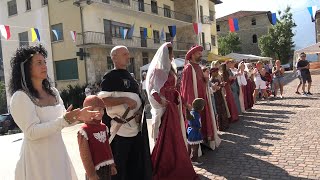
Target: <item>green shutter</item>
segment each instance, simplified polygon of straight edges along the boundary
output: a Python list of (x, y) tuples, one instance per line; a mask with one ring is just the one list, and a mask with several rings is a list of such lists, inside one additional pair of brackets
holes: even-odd
[(78, 70), (77, 59), (67, 59), (69, 60), (65, 60), (57, 61), (55, 62), (56, 74), (57, 81), (58, 80), (65, 80), (78, 79)]

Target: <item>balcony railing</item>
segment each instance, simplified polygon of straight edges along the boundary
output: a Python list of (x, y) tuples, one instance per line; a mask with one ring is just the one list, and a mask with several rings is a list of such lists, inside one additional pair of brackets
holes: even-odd
[[(139, 37), (133, 37), (129, 39), (125, 39), (117, 37), (113, 36), (115, 35), (110, 35), (107, 33), (88, 31), (86, 32), (77, 34), (77, 44), (78, 46), (85, 45), (122, 45), (133, 48), (140, 48), (157, 49), (166, 41), (162, 40), (159, 40), (160, 43), (155, 43), (155, 40), (149, 38), (147, 39)], [(182, 50), (186, 51), (190, 49), (194, 44), (195, 43), (187, 42), (182, 42), (174, 41), (173, 44), (173, 49), (176, 50)]]
[(128, 9), (136, 11), (145, 12), (149, 14), (154, 14), (163, 17), (171, 18), (174, 19), (190, 23), (192, 23), (192, 17), (193, 16), (182, 13), (170, 10), (170, 9), (156, 6), (146, 3), (141, 2), (134, 0), (74, 0), (74, 5), (78, 5), (82, 2), (89, 4), (96, 3), (97, 3), (109, 4), (116, 7)]
[(205, 16), (201, 16), (201, 22), (204, 24), (212, 24), (214, 20), (215, 19), (211, 16), (207, 16), (203, 15)]

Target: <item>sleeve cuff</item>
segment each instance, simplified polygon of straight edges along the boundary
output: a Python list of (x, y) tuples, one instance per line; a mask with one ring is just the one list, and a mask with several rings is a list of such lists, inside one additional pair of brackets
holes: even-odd
[(100, 91), (102, 92), (99, 92), (97, 96), (100, 98), (112, 97), (114, 92)]

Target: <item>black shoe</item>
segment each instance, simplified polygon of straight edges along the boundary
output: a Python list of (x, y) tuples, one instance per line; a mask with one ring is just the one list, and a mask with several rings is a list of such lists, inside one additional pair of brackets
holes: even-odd
[(294, 92), (299, 95), (302, 94), (298, 91)]
[(308, 92), (307, 95), (314, 95), (310, 92)]

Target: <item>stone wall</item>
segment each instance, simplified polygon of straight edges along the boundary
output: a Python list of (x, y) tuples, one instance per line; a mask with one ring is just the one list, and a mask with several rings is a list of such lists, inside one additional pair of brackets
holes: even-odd
[[(257, 43), (253, 43), (253, 35), (257, 35), (257, 39), (258, 39), (262, 36), (267, 34), (268, 30), (271, 26), (267, 14), (259, 14), (261, 15), (250, 16), (237, 19), (239, 20), (239, 31), (236, 33), (238, 34), (240, 38), (242, 51), (238, 53), (249, 54), (259, 55), (262, 53), (261, 52), (258, 46), (258, 41)], [(229, 31), (229, 26), (228, 21), (218, 21), (216, 25), (220, 25), (220, 31), (218, 31), (218, 36), (222, 36), (226, 35)], [(256, 20), (256, 25), (252, 25), (251, 22), (254, 17)]]
[[(192, 22), (195, 22), (196, 20), (196, 13), (195, 6), (196, 1), (194, 0), (175, 0), (174, 7), (175, 11), (184, 13), (192, 16)], [(177, 27), (177, 34), (176, 41), (183, 42), (189, 42), (195, 43), (197, 40), (196, 36), (193, 29), (193, 25), (192, 24), (181, 27)]]

